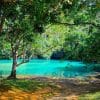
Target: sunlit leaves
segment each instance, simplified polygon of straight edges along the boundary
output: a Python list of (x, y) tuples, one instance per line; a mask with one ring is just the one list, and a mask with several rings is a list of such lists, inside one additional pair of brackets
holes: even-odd
[[(44, 55), (49, 56), (52, 52), (62, 48), (66, 51), (66, 55), (72, 55), (69, 57), (79, 58), (79, 54), (83, 57), (85, 54), (89, 56), (89, 52), (94, 52), (90, 49), (99, 43), (99, 27), (95, 28), (93, 24), (91, 25), (92, 24), (85, 25), (87, 24), (80, 24), (83, 23), (93, 23), (97, 25), (100, 25), (99, 0), (18, 0), (20, 1), (15, 0), (11, 0), (7, 1), (3, 0), (3, 5), (1, 6), (0, 21), (2, 18), (1, 19), (2, 15), (4, 18), (3, 29), (2, 33), (7, 36), (5, 36), (7, 41), (11, 42), (12, 41), (15, 45), (20, 39), (20, 48), (28, 44), (32, 43), (32, 48), (36, 51), (40, 52), (41, 53), (48, 51), (50, 53), (45, 53)], [(68, 23), (69, 26), (58, 25), (54, 25), (55, 22)], [(94, 48), (99, 49), (99, 45)], [(52, 48), (49, 50), (47, 49)], [(73, 24), (73, 25), (69, 25), (71, 24)], [(20, 51), (22, 50), (21, 48)]]

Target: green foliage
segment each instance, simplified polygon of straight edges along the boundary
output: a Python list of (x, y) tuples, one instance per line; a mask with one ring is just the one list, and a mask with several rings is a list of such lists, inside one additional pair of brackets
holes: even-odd
[[(4, 18), (3, 23), (2, 35), (1, 36), (0, 43), (0, 48), (7, 48), (4, 50), (0, 50), (1, 57), (4, 52), (7, 56), (11, 56), (11, 45), (9, 44), (12, 44), (14, 48), (17, 48), (19, 53), (20, 54), (27, 51), (31, 52), (30, 54), (36, 55), (39, 54), (47, 58), (51, 58), (50, 57), (54, 51), (61, 50), (63, 49), (65, 52), (65, 58), (63, 59), (69, 59), (82, 60), (91, 61), (95, 60), (99, 62), (100, 60), (100, 45), (99, 47), (100, 41), (100, 17), (99, 8), (100, 8), (99, 4), (100, 2), (97, 0), (22, 0), (17, 2), (12, 0), (7, 2), (5, 1), (4, 0), (1, 6), (0, 17), (0, 26), (2, 21), (2, 17)], [(3, 39), (7, 40), (4, 42), (2, 42), (2, 38)], [(58, 25), (56, 25), (56, 22), (59, 22)], [(60, 24), (62, 23), (68, 23), (66, 24)], [(38, 33), (44, 33), (42, 34), (36, 34)]]
[(0, 46), (0, 59), (10, 59), (11, 57), (11, 55), (10, 44), (4, 40), (4, 37), (0, 37), (0, 43), (1, 41)]
[(45, 33), (44, 33), (41, 35), (39, 35), (37, 36), (35, 41), (33, 45), (34, 51), (36, 53), (40, 54), (46, 58), (50, 58), (50, 57), (54, 51), (59, 50), (63, 47), (63, 45), (65, 38), (65, 32), (69, 31), (67, 30), (69, 29), (62, 25), (55, 25), (49, 24), (46, 28)]
[(72, 59), (76, 60), (75, 59), (79, 60), (83, 60), (84, 58), (83, 59), (84, 55), (82, 55), (82, 51), (85, 49), (86, 45), (87, 47), (86, 40), (91, 36), (89, 35), (85, 32), (83, 30), (81, 27), (74, 27), (76, 28), (72, 28), (72, 30), (67, 33), (66, 36), (65, 42), (64, 45), (64, 49), (66, 53), (66, 57), (65, 58), (73, 60)]

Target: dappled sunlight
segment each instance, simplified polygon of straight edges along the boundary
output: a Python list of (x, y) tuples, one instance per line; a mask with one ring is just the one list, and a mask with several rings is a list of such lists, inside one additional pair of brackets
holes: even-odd
[(10, 90), (7, 92), (1, 93), (0, 100), (10, 100), (8, 99), (15, 100), (39, 100), (37, 99), (42, 100), (43, 96), (42, 98), (43, 94), (47, 95), (45, 94), (49, 94), (50, 90), (47, 88), (48, 89), (44, 89), (36, 92), (30, 92), (32, 93), (28, 92), (23, 92), (22, 90), (18, 89), (14, 89)]
[(21, 80), (4, 80), (2, 84), (0, 84), (0, 100), (10, 100), (8, 99), (15, 100), (39, 100), (37, 99), (41, 100), (45, 100), (42, 98), (48, 97), (53, 95), (53, 92), (57, 93), (55, 92), (59, 91), (58, 87), (53, 85), (54, 84), (50, 84), (47, 82), (43, 82), (31, 80), (25, 80), (19, 79)]
[(78, 100), (79, 97), (84, 94), (84, 95), (88, 93), (95, 93), (97, 90), (99, 93), (100, 89), (99, 87), (100, 83), (100, 80), (93, 78), (95, 80), (89, 79), (91, 78), (87, 79), (73, 79), (75, 78), (69, 79), (54, 79), (42, 77), (41, 78), (37, 77), (38, 78), (29, 79), (31, 78), (23, 79), (11, 80), (7, 80), (1, 81), (4, 83), (0, 85), (1, 86), (0, 89), (0, 100), (10, 100), (8, 99), (15, 100), (52, 100), (56, 98), (57, 100), (57, 98), (61, 98), (61, 100)]

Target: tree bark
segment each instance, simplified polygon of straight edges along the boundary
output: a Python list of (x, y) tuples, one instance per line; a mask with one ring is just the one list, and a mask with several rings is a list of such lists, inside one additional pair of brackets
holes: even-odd
[(2, 35), (1, 32), (2, 34), (2, 30), (5, 19), (6, 18), (2, 17), (0, 19), (1, 19), (0, 28), (0, 37)]
[(7, 78), (12, 79), (16, 79), (16, 73), (17, 61), (17, 51), (12, 50), (13, 61), (11, 73), (9, 77)]

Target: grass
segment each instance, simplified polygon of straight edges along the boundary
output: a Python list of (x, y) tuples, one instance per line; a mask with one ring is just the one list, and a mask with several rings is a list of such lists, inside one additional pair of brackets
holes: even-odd
[(55, 88), (55, 89), (58, 88), (54, 85), (47, 82), (42, 82), (34, 80), (5, 80), (5, 82), (4, 80), (0, 86), (0, 90), (3, 91), (1, 90), (5, 90), (9, 89), (7, 90), (14, 88), (16, 88), (22, 90), (26, 92), (33, 92), (40, 89), (48, 87)]
[[(27, 99), (25, 96), (26, 100), (27, 100), (28, 97), (34, 96), (34, 99), (37, 96), (38, 98), (40, 94), (40, 98), (42, 95), (42, 98), (44, 98), (43, 100), (46, 100), (46, 98), (51, 97), (53, 97), (56, 93), (59, 97), (60, 96), (59, 93), (61, 94), (63, 92), (65, 94), (64, 90), (65, 92), (65, 89), (67, 94), (68, 94), (68, 92), (72, 94), (74, 94), (79, 98), (74, 100), (100, 100), (100, 91), (98, 92), (93, 89), (96, 89), (92, 87), (94, 87), (94, 85), (90, 85), (89, 83), (89, 87), (86, 87), (87, 84), (81, 84), (81, 86), (79, 85), (75, 86), (74, 87), (72, 83), (72, 86), (67, 80), (67, 84), (66, 82), (62, 84), (62, 83), (60, 84), (56, 83), (53, 81), (51, 82), (47, 80), (48, 81), (40, 81), (32, 79), (24, 79), (8, 80), (4, 79), (0, 85), (0, 90), (1, 96), (6, 97), (10, 97), (14, 98), (15, 97), (18, 98), (26, 95), (27, 97)], [(76, 95), (75, 92), (76, 89), (78, 89), (78, 91), (76, 91), (76, 93), (81, 93), (78, 95)], [(67, 88), (64, 88), (63, 85), (66, 84), (65, 86), (67, 86)], [(81, 90), (83, 89), (83, 86), (85, 87), (84, 88), (86, 88), (85, 90)], [(87, 91), (87, 90), (89, 90), (88, 94)], [(71, 96), (69, 95), (65, 95), (66, 96)], [(99, 88), (98, 86), (97, 84), (97, 88)], [(39, 99), (35, 99), (34, 100), (38, 100)], [(78, 88), (79, 86), (81, 87), (79, 88)], [(84, 91), (84, 95), (83, 92), (81, 92)], [(16, 92), (17, 89), (17, 93)], [(16, 96), (17, 94), (17, 97)], [(43, 99), (40, 99), (41, 100)]]
[(79, 96), (79, 100), (100, 100), (100, 92), (96, 92), (94, 93), (90, 93)]

